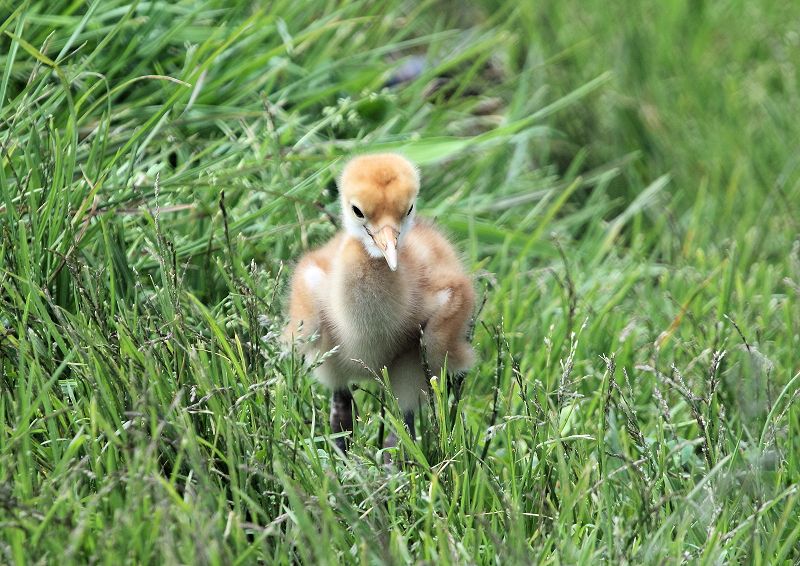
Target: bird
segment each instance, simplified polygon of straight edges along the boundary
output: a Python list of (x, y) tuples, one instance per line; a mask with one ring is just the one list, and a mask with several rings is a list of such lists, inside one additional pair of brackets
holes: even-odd
[[(453, 373), (468, 371), (476, 357), (467, 336), (475, 304), (475, 290), (454, 247), (432, 221), (417, 216), (417, 199), (420, 189), (420, 170), (408, 159), (399, 153), (373, 153), (354, 156), (345, 164), (338, 179), (342, 229), (326, 243), (301, 257), (294, 269), (289, 292), (288, 321), (282, 337), (307, 359), (319, 360), (313, 367), (313, 377), (331, 391), (330, 427), (333, 433), (352, 433), (353, 427), (351, 383), (373, 378), (386, 368), (391, 392), (395, 396), (411, 438), (415, 439), (414, 414), (427, 398), (430, 375), (446, 370)], [(347, 435), (338, 435), (334, 444), (345, 454), (348, 444)], [(384, 447), (396, 447), (398, 437), (392, 432)]]

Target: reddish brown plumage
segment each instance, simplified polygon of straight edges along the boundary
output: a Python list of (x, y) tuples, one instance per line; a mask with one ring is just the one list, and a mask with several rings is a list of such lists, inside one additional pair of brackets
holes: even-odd
[(473, 362), (472, 350), (466, 339), (467, 326), (474, 307), (474, 291), (451, 244), (429, 221), (414, 222), (413, 208), (419, 188), (419, 178), (415, 168), (403, 157), (392, 153), (358, 156), (345, 166), (340, 181), (340, 188), (344, 229), (323, 246), (306, 254), (297, 265), (292, 283), (286, 338), (303, 337), (300, 348), (307, 354), (323, 354), (338, 345), (338, 350), (315, 369), (316, 378), (335, 390), (343, 390), (349, 381), (366, 378), (386, 367), (395, 393), (402, 408), (408, 412), (417, 407), (427, 388), (420, 350), (420, 327), (424, 328), (423, 340), (430, 369), (438, 375), (446, 361), (449, 370), (466, 370)]

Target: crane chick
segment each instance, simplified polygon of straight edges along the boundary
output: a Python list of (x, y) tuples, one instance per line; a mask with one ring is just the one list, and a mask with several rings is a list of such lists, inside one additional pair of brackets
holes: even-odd
[[(472, 365), (474, 356), (465, 334), (474, 306), (474, 290), (452, 246), (430, 222), (416, 220), (416, 201), (420, 186), (418, 170), (404, 157), (391, 153), (359, 155), (345, 165), (339, 181), (343, 229), (323, 246), (304, 255), (295, 269), (290, 291), (289, 322), (284, 335), (287, 340), (301, 338), (298, 349), (307, 356), (333, 351), (314, 370), (315, 378), (332, 390), (330, 422), (333, 433), (353, 431), (352, 398), (348, 383), (369, 378), (387, 367), (391, 388), (404, 415), (405, 422), (414, 438), (414, 412), (427, 395), (427, 382), (422, 353), (432, 371), (438, 373), (445, 364), (450, 371), (464, 371)], [(341, 436), (335, 441), (343, 452), (347, 445)], [(393, 434), (386, 445), (393, 446), (397, 439)]]

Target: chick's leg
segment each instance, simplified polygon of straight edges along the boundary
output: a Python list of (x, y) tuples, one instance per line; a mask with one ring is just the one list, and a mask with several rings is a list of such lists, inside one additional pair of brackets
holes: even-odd
[[(416, 409), (420, 408), (427, 399), (428, 384), (422, 366), (419, 348), (413, 348), (399, 356), (388, 366), (388, 372), (392, 393), (396, 398), (403, 415), (404, 423), (412, 440), (416, 440), (416, 434), (414, 418)], [(397, 446), (398, 440), (396, 433), (392, 432), (384, 443), (384, 448), (393, 448)], [(391, 463), (391, 456), (387, 452), (384, 457), (385, 463)]]
[[(415, 412), (410, 410), (408, 411), (404, 411), (404, 423), (408, 431), (409, 435), (412, 439), (416, 439), (415, 424)], [(395, 432), (393, 430), (384, 442), (384, 448), (393, 448), (397, 446), (398, 442), (398, 438)], [(385, 463), (390, 465), (391, 461), (389, 454), (385, 454), (384, 459)]]
[(401, 354), (387, 367), (392, 393), (395, 397), (404, 416), (409, 413), (413, 416), (414, 412), (426, 403), (429, 386), (422, 367), (420, 348), (414, 347), (408, 351)]
[[(353, 398), (349, 387), (334, 389), (332, 396), (330, 416), (330, 423), (333, 434), (343, 432), (353, 432), (353, 417), (352, 413), (353, 407)], [(343, 453), (347, 450), (348, 441), (346, 437), (339, 437), (334, 440), (336, 445)]]

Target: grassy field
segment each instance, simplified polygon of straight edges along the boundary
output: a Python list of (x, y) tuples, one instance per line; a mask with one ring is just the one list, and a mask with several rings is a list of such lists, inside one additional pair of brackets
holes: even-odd
[[(797, 563), (800, 559), (800, 46), (800, 3), (737, 0), (636, 2), (483, 0), (466, 7), (457, 1), (127, 1), (3, 0), (0, 14), (0, 563), (368, 564)], [(391, 470), (380, 464), (378, 436), (400, 422), (390, 406), (382, 417), (380, 383), (356, 391), (359, 416), (349, 459), (333, 455), (327, 422), (328, 398), (296, 357), (282, 355), (277, 342), (293, 260), (337, 230), (335, 173), (348, 154), (371, 149), (400, 149), (422, 165), (421, 214), (436, 219), (460, 247), (485, 302), (474, 331), (479, 364), (467, 375), (458, 405), (438, 378), (418, 443), (402, 437), (407, 464)]]

